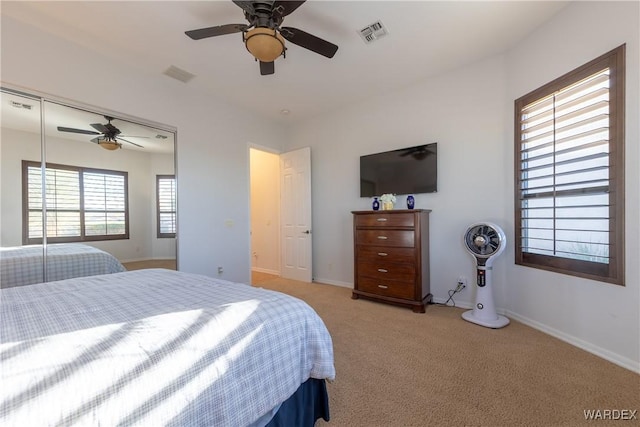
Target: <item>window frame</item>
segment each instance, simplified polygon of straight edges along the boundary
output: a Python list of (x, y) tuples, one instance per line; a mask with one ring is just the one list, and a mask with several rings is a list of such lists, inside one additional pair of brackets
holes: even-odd
[[(65, 243), (95, 241), (125, 240), (130, 238), (129, 227), (128, 172), (112, 170), (76, 166), (53, 163), (47, 163), (44, 167), (46, 177), (46, 169), (54, 169), (76, 171), (79, 173), (79, 191), (80, 205), (79, 209), (80, 219), (80, 236), (53, 237), (47, 236), (47, 243)], [(121, 234), (92, 235), (88, 237), (85, 233), (85, 215), (87, 212), (84, 206), (84, 189), (82, 183), (84, 173), (93, 173), (107, 175), (114, 175), (123, 177), (124, 181), (124, 211), (125, 233)], [(36, 167), (42, 169), (42, 162), (23, 160), (22, 165), (22, 239), (24, 245), (37, 244), (43, 244), (43, 237), (35, 238), (29, 238), (29, 210), (28, 173), (29, 167)], [(43, 220), (43, 235), (46, 229), (46, 225)], [(45, 205), (43, 209), (35, 211), (43, 212), (47, 210)]]
[[(514, 104), (514, 163), (515, 179), (514, 192), (515, 214), (514, 228), (515, 234), (515, 264), (520, 265), (593, 280), (624, 286), (625, 274), (624, 256), (625, 202), (624, 196), (625, 192), (625, 157), (624, 153), (625, 131), (625, 46), (624, 44), (573, 70), (516, 100)], [(522, 178), (521, 158), (522, 154), (521, 113), (524, 107), (542, 99), (606, 68), (610, 68), (609, 87), (609, 225), (609, 264), (533, 253), (523, 251), (522, 212)]]
[[(174, 182), (174, 188), (177, 184), (176, 179), (174, 174), (172, 175), (156, 175), (156, 216), (157, 234), (157, 238), (175, 238), (176, 236), (175, 228), (177, 227), (177, 200), (174, 199), (174, 211), (160, 211), (160, 180), (167, 179), (172, 179)], [(160, 213), (172, 213), (174, 216), (174, 232), (170, 233), (162, 233), (160, 223)], [(175, 196), (176, 191), (174, 191)]]

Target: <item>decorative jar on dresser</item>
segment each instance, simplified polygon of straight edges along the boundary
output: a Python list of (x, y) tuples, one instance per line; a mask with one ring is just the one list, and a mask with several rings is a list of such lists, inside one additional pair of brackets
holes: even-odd
[(353, 299), (363, 298), (410, 307), (415, 312), (424, 313), (426, 304), (431, 303), (429, 256), (429, 216), (430, 210), (414, 209), (410, 210), (364, 211), (353, 211), (354, 237), (354, 287), (352, 295)]

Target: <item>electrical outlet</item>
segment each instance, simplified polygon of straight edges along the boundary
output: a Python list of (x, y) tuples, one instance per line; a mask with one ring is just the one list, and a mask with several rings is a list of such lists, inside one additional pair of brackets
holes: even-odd
[(219, 266), (217, 269), (218, 274), (222, 274), (223, 272), (223, 267)]
[(457, 282), (458, 285), (465, 286), (466, 288), (467, 283), (467, 279), (466, 277), (461, 275), (461, 276), (458, 277)]

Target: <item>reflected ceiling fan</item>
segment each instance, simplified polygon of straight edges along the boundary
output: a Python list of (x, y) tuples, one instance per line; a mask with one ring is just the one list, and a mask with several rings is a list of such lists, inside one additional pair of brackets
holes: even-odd
[(401, 157), (410, 156), (417, 160), (422, 160), (429, 156), (429, 155), (436, 154), (432, 149), (430, 149), (428, 145), (423, 145), (408, 149), (399, 156)]
[(247, 50), (259, 61), (261, 75), (275, 74), (274, 61), (280, 56), (286, 56), (285, 39), (294, 44), (329, 58), (333, 57), (338, 49), (337, 45), (293, 27), (281, 27), (284, 18), (302, 5), (305, 1), (232, 1), (243, 10), (245, 18), (250, 24), (229, 24), (187, 31), (186, 35), (195, 40), (211, 37), (241, 32)]
[(123, 136), (118, 128), (111, 124), (111, 121), (115, 118), (107, 116), (103, 117), (109, 122), (105, 124), (98, 123), (90, 124), (96, 131), (58, 126), (57, 131), (91, 135), (100, 135), (90, 140), (93, 142), (108, 150), (114, 150), (122, 148), (122, 143), (118, 141), (123, 141), (143, 149), (144, 147), (131, 141), (124, 139)]

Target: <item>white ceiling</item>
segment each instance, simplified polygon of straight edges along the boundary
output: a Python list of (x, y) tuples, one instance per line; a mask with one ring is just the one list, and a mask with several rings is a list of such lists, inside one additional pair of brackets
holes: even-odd
[[(284, 19), (283, 25), (298, 28), (340, 46), (334, 58), (329, 59), (289, 43), (286, 57), (275, 60), (275, 75), (261, 76), (258, 65), (244, 47), (239, 33), (193, 41), (183, 33), (188, 30), (233, 23), (246, 23), (241, 9), (229, 0), (214, 1), (86, 1), (2, 2), (1, 13), (100, 52), (111, 59), (131, 64), (148, 72), (161, 74), (172, 65), (196, 75), (187, 85), (210, 93), (226, 102), (232, 103), (284, 123), (294, 123), (349, 104), (406, 87), (445, 72), (502, 52), (512, 47), (565, 6), (567, 1), (335, 1), (309, 0)], [(387, 27), (388, 35), (371, 44), (365, 44), (359, 34), (359, 30), (379, 20)], [(283, 109), (291, 111), (288, 115), (280, 114)]]
[[(90, 124), (107, 124), (108, 121), (104, 115), (51, 102), (44, 102), (44, 130), (46, 137), (50, 137), (90, 144), (92, 139), (100, 135), (96, 134), (92, 135), (59, 131), (57, 127), (64, 127), (88, 131), (97, 132)], [(121, 131), (119, 141), (124, 149), (136, 150), (149, 153), (161, 153), (168, 154), (174, 152), (174, 133), (142, 124), (119, 118), (114, 118), (111, 123)], [(13, 129), (36, 134), (41, 134), (41, 107), (38, 101), (18, 94), (3, 92), (0, 95), (0, 125), (4, 128)]]

